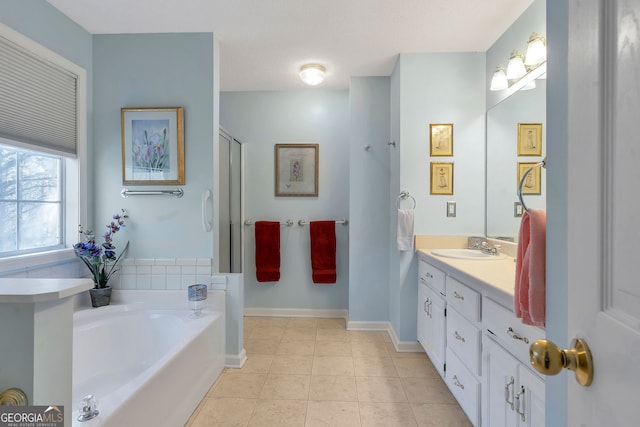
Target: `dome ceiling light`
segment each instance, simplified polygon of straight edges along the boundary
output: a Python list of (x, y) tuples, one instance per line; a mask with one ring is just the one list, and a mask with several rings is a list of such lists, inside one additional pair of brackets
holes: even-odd
[(306, 64), (301, 67), (299, 75), (303, 82), (309, 85), (314, 86), (320, 84), (324, 80), (324, 76), (326, 71), (325, 67), (319, 64)]

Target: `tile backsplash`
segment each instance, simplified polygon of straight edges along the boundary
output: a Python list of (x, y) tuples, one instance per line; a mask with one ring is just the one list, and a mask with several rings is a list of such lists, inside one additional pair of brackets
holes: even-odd
[(186, 289), (190, 285), (198, 283), (210, 284), (212, 272), (212, 258), (162, 258), (154, 259), (126, 258), (120, 261), (120, 271), (114, 275), (110, 281), (114, 289), (136, 290), (175, 290)]

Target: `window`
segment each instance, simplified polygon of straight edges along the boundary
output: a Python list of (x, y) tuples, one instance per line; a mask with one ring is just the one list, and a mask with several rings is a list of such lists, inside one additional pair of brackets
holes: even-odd
[(0, 223), (0, 257), (60, 248), (63, 246), (63, 161), (59, 156), (49, 155), (29, 150), (15, 148), (7, 145), (0, 145), (0, 215), (3, 219)]

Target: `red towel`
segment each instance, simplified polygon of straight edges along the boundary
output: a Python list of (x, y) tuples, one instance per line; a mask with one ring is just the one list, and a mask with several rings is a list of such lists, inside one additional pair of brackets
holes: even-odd
[(516, 273), (514, 295), (514, 310), (517, 317), (522, 318), (523, 323), (538, 326), (545, 326), (546, 303), (546, 212), (532, 209), (524, 213), (521, 222), (518, 243), (516, 263)]
[(280, 274), (280, 222), (258, 221), (255, 224), (255, 250), (256, 276), (258, 282), (279, 282)]
[(311, 256), (312, 272), (312, 279), (314, 283), (325, 284), (332, 284), (336, 283), (336, 246), (335, 221), (311, 221), (310, 226)]

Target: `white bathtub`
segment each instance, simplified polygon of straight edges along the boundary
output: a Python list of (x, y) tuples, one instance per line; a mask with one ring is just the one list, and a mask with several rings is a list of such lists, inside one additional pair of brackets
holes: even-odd
[[(225, 359), (224, 291), (209, 291), (207, 306), (200, 318), (190, 317), (186, 291), (114, 291), (111, 306), (76, 311), (74, 315), (73, 350), (73, 427), (92, 427), (163, 426), (170, 427), (183, 426), (224, 367)], [(96, 397), (100, 414), (91, 421), (78, 422), (78, 405), (81, 399), (90, 393)]]

